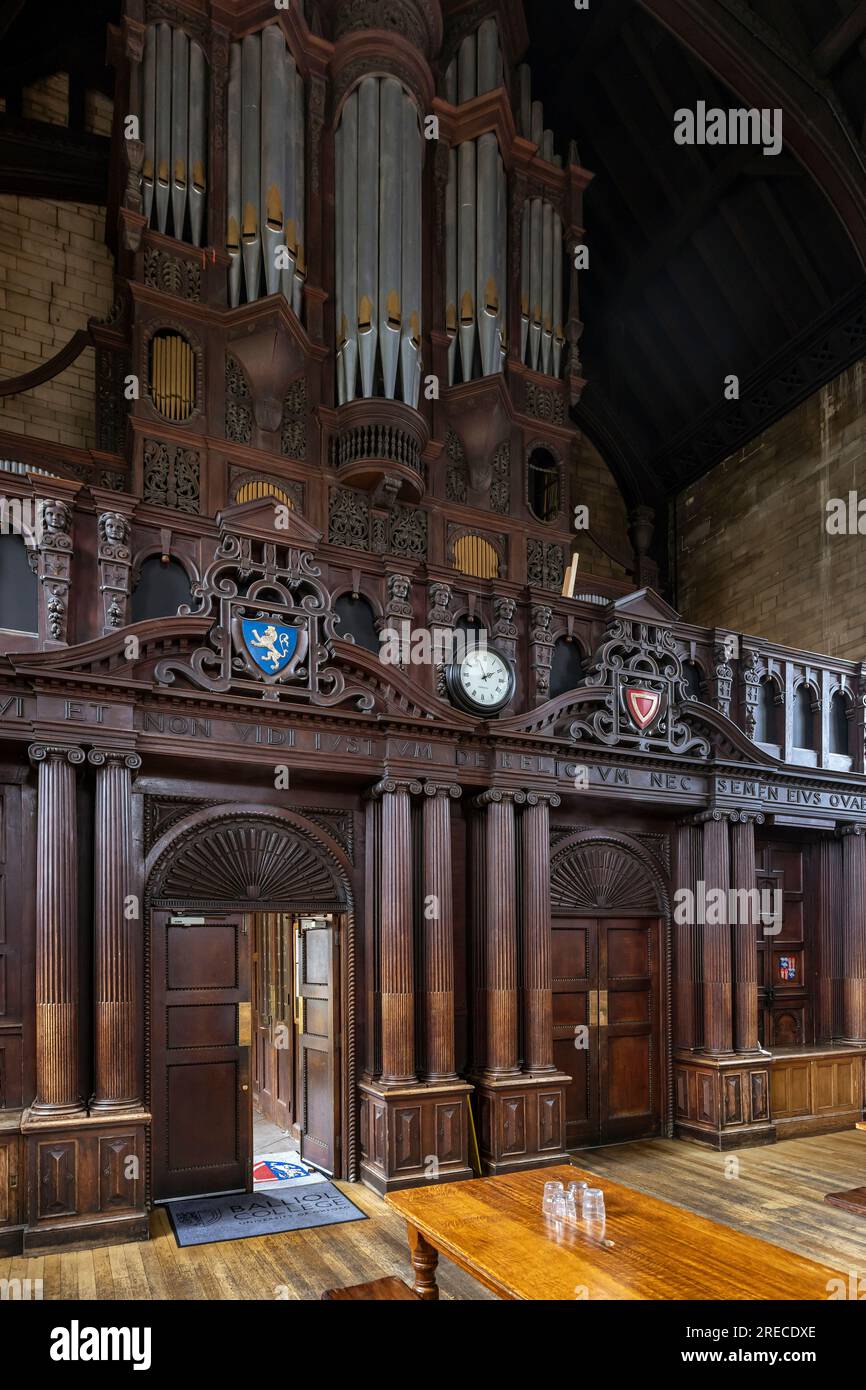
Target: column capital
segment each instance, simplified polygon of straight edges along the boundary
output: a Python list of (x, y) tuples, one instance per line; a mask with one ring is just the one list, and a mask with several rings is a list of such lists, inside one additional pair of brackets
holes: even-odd
[(481, 810), (492, 804), (499, 804), (510, 801), (517, 806), (524, 805), (527, 799), (527, 794), (521, 790), (492, 788), (482, 793), (469, 802), (472, 808)]
[(380, 798), (387, 794), (394, 794), (400, 791), (405, 791), (411, 795), (420, 795), (423, 790), (421, 782), (413, 779), (385, 777), (368, 790), (367, 795), (373, 798)]
[(763, 824), (765, 819), (763, 812), (747, 808), (739, 808), (717, 807), (713, 806), (697, 813), (692, 817), (686, 819), (680, 823), (686, 825), (703, 825), (710, 822), (718, 823), (725, 821), (731, 824), (743, 824), (751, 822), (757, 825)]
[(34, 743), (28, 747), (28, 752), (31, 762), (37, 765), (44, 762), (67, 762), (74, 765), (79, 765), (85, 763), (85, 754), (83, 749), (74, 745), (69, 745)]
[(840, 839), (851, 835), (859, 837), (866, 834), (866, 824), (851, 822), (837, 826), (835, 833)]
[(445, 783), (438, 783), (426, 781), (423, 786), (423, 794), (430, 798), (447, 796), (452, 799), (459, 799), (462, 795), (463, 788), (457, 784)]
[(126, 768), (131, 771), (137, 770), (142, 764), (142, 757), (133, 750), (112, 748), (102, 749), (92, 748), (87, 755), (88, 764), (98, 767), (109, 765), (118, 765)]
[(561, 805), (561, 798), (558, 793), (550, 791), (543, 791), (527, 790), (525, 793), (525, 804), (527, 808), (534, 807), (541, 804), (545, 804), (554, 809)]

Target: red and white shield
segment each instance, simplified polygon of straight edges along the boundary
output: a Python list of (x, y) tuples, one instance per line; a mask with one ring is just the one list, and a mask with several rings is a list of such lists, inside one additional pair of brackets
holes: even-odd
[(632, 687), (626, 689), (625, 693), (628, 710), (634, 722), (639, 729), (643, 730), (652, 724), (658, 714), (661, 702), (661, 693), (643, 688)]

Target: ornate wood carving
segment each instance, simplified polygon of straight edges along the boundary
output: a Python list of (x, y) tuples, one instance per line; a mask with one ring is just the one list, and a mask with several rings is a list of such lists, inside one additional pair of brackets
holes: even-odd
[(533, 1075), (556, 1071), (553, 1056), (552, 979), (551, 964), (551, 899), (549, 809), (561, 803), (557, 794), (529, 792), (520, 819), (522, 867), (521, 882), (522, 904), (521, 918), (523, 982), (524, 1071)]
[(428, 783), (424, 787), (423, 820), (423, 861), (424, 913), (421, 923), (421, 952), (420, 1008), (421, 1023), (420, 1054), (422, 1080), (429, 1081), (456, 1080), (454, 1036), (454, 960), (450, 800), (460, 797), (460, 786)]
[(132, 879), (131, 806), (131, 773), (141, 765), (141, 758), (131, 751), (91, 749), (87, 759), (96, 769), (94, 886), (94, 1053), (95, 1083), (91, 1108), (100, 1111), (140, 1107), (137, 1059), (139, 1035), (137, 957), (141, 911), (127, 912), (130, 898), (137, 897)]
[(551, 867), (551, 898), (553, 909), (591, 916), (600, 911), (622, 914), (660, 912), (660, 898), (657, 884), (645, 860), (637, 856), (625, 837), (603, 832), (598, 834), (587, 830), (586, 838), (559, 850), (554, 854)]
[(103, 634), (107, 634), (126, 625), (129, 621), (128, 612), (132, 555), (129, 545), (130, 524), (128, 518), (119, 512), (103, 512), (98, 519), (98, 544), (99, 586), (103, 607)]
[(38, 767), (36, 933), (36, 1096), (32, 1110), (41, 1114), (69, 1116), (83, 1112), (79, 1076), (78, 1011), (79, 990), (78, 959), (78, 858), (75, 769), (86, 761), (80, 747), (36, 744), (30, 747), (30, 758)]
[(72, 584), (72, 513), (68, 503), (52, 498), (42, 501), (42, 534), (37, 543), (38, 564), (42, 608), (40, 630), (51, 643), (64, 643), (68, 642), (70, 592)]
[(143, 493), (145, 501), (190, 514), (199, 514), (201, 506), (200, 485), (200, 456), (198, 450), (146, 437), (143, 449)]
[(227, 813), (216, 822), (185, 833), (166, 855), (150, 880), (150, 893), (153, 899), (175, 901), (196, 900), (206, 896), (208, 901), (259, 904), (288, 902), (317, 909), (325, 905), (338, 908), (346, 905), (344, 890), (319, 847), (293, 833), (282, 819)]

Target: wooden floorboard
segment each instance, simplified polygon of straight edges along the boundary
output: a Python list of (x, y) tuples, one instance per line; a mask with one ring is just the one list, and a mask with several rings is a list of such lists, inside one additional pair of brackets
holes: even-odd
[[(391, 1274), (412, 1282), (404, 1224), (377, 1196), (358, 1184), (337, 1184), (371, 1218), (365, 1222), (178, 1249), (166, 1212), (158, 1207), (151, 1216), (151, 1241), (29, 1258), (0, 1257), (0, 1278), (42, 1279), (44, 1299), (203, 1300), (318, 1300), (324, 1288), (365, 1282)], [(681, 1141), (654, 1140), (579, 1152), (574, 1159), (582, 1167), (614, 1180), (846, 1272), (857, 1270), (866, 1276), (866, 1219), (824, 1204), (824, 1193), (866, 1183), (866, 1133), (852, 1132), (796, 1140), (723, 1154)], [(489, 1299), (494, 1296), (443, 1258), (438, 1278), (442, 1299)]]
[(723, 1154), (680, 1140), (653, 1140), (578, 1152), (572, 1157), (584, 1168), (776, 1244), (841, 1271), (856, 1269), (866, 1276), (866, 1220), (824, 1204), (825, 1193), (866, 1181), (866, 1134), (853, 1130), (841, 1133), (792, 1140)]

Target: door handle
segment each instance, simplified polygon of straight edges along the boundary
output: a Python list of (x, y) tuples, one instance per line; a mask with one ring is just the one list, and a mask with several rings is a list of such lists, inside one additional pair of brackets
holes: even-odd
[(238, 1007), (238, 1022), (237, 1045), (241, 1047), (249, 1047), (251, 1044), (251, 1006), (250, 1002), (239, 1002)]
[(589, 990), (589, 1027), (608, 1027), (608, 990)]
[(608, 1027), (608, 989), (599, 990), (598, 1023), (600, 1027)]
[(597, 1027), (599, 1022), (599, 991), (594, 989), (589, 991), (589, 1027)]

